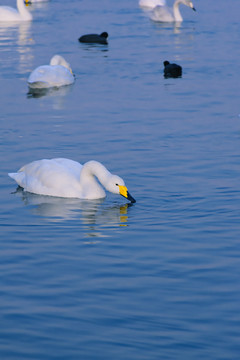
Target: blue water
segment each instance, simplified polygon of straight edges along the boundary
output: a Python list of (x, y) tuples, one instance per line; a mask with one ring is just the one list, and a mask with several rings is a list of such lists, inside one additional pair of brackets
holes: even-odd
[[(240, 257), (240, 166), (239, 40), (240, 29), (239, 18), (240, 4), (234, 0), (223, 2), (195, 1), (196, 13), (182, 6), (184, 21), (180, 27), (153, 23), (138, 6), (138, 1), (74, 1), (53, 0), (29, 6), (35, 20), (29, 25), (0, 27), (0, 79), (1, 83), (0, 140), (1, 161), (0, 172), (0, 275), (0, 358), (10, 360), (76, 359), (191, 360), (238, 360), (240, 355), (240, 284), (239, 279)], [(7, 175), (30, 161), (52, 157), (67, 157), (83, 163), (91, 159), (99, 160), (112, 172), (124, 178), (130, 192), (138, 201), (129, 206), (123, 199), (110, 193), (104, 201), (86, 201), (39, 196), (16, 190), (16, 185)], [(75, 85), (38, 97), (29, 96), (26, 81), (32, 69), (47, 62), (56, 53), (63, 55), (71, 65), (76, 77)], [(77, 38), (83, 34), (104, 31), (109, 33), (109, 46), (90, 46), (78, 43)], [(183, 77), (179, 79), (163, 79), (163, 60), (173, 61), (183, 66)], [(9, 5), (15, 6), (15, 1), (9, 0)]]

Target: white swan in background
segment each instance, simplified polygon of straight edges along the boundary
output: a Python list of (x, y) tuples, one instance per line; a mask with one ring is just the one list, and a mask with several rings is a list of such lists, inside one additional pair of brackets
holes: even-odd
[(159, 5), (154, 8), (152, 13), (151, 18), (153, 21), (162, 22), (181, 22), (183, 19), (180, 12), (179, 7), (180, 4), (183, 4), (191, 8), (192, 8), (192, 10), (196, 11), (196, 10), (193, 5), (192, 1), (188, 0), (176, 0), (174, 4), (172, 9), (166, 6), (161, 6)]
[(93, 199), (105, 198), (106, 194), (99, 182), (109, 191), (113, 193), (122, 195), (133, 203), (136, 200), (130, 195), (124, 182), (119, 176), (111, 174), (102, 164), (96, 161), (89, 161), (83, 165), (73, 160), (62, 158), (57, 158), (53, 159), (45, 159), (32, 162), (24, 166), (15, 173), (9, 173), (8, 175), (16, 181), (18, 185), (26, 191), (40, 195), (44, 195), (68, 198)]
[(73, 83), (75, 79), (70, 66), (63, 57), (59, 55), (56, 55), (52, 57), (49, 65), (43, 65), (36, 68), (30, 75), (28, 79), (28, 84), (31, 89), (44, 89), (54, 87), (58, 87), (66, 85), (69, 85)]
[(17, 9), (7, 6), (0, 6), (0, 23), (3, 22), (30, 21), (32, 20), (32, 15), (27, 9), (24, 3), (24, 0), (18, 0), (16, 1)]
[(49, 0), (25, 0), (25, 3), (28, 4), (39, 2), (46, 2)]
[(153, 8), (157, 6), (157, 5), (161, 5), (162, 6), (166, 5), (166, 1), (164, 0), (139, 0), (139, 5), (140, 7)]

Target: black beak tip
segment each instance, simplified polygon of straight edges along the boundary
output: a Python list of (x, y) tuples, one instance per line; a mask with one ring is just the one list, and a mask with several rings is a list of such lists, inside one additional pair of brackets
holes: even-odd
[(195, 7), (191, 8), (194, 10), (192, 11), (196, 11), (196, 8)]
[(127, 192), (127, 199), (132, 203), (136, 203), (136, 200), (131, 196), (129, 192)]

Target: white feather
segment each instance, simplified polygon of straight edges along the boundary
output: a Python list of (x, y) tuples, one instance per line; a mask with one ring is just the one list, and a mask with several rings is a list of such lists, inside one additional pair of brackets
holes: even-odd
[(24, 0), (17, 0), (16, 3), (17, 8), (18, 9), (7, 6), (0, 6), (0, 22), (13, 22), (30, 21), (32, 20), (32, 16), (30, 12), (27, 9), (24, 3)]
[(159, 5), (154, 8), (150, 17), (153, 21), (160, 22), (181, 22), (183, 19), (179, 9), (179, 4), (183, 4), (195, 10), (192, 1), (188, 0), (176, 0), (174, 4), (172, 9), (167, 6), (166, 5), (162, 6)]
[[(26, 191), (37, 194), (69, 198), (92, 199), (97, 199), (104, 198), (106, 195), (102, 185), (109, 191), (116, 194), (121, 194), (120, 188), (125, 186), (123, 179), (116, 175), (111, 174), (102, 164), (96, 161), (89, 161), (83, 165), (73, 160), (61, 158), (57, 158), (55, 159), (45, 159), (32, 162), (20, 168), (18, 172), (7, 174), (12, 178)], [(133, 199), (127, 191), (126, 187), (126, 195), (123, 195), (133, 202)]]
[(35, 89), (47, 88), (64, 86), (65, 85), (69, 85), (73, 83), (75, 79), (70, 66), (63, 57), (59, 55), (56, 55), (52, 57), (49, 65), (43, 65), (36, 68), (30, 75), (28, 79), (28, 84), (30, 88)]

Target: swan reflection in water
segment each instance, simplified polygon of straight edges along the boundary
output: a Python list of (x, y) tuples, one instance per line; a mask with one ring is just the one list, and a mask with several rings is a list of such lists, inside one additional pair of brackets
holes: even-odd
[(152, 21), (152, 22), (154, 26), (158, 31), (160, 35), (163, 35), (168, 34), (171, 32), (173, 32), (173, 34), (181, 34), (182, 30), (184, 30), (186, 27), (186, 25), (184, 25), (184, 29), (181, 22), (175, 22), (169, 23), (165, 22), (156, 22)]
[(60, 110), (64, 108), (66, 102), (66, 98), (68, 94), (72, 91), (72, 89), (73, 83), (72, 85), (68, 85), (57, 88), (58, 87), (54, 87), (47, 89), (30, 89), (29, 87), (27, 94), (27, 98), (30, 99), (42, 98), (43, 101), (49, 99), (51, 99), (53, 109), (58, 110)]
[(67, 95), (71, 90), (71, 85), (68, 85), (60, 87), (56, 87), (33, 89), (29, 88), (27, 95), (28, 98), (40, 98), (46, 96), (55, 97), (59, 97), (57, 96), (63, 97)]
[[(12, 43), (17, 45), (11, 45), (13, 50), (19, 53), (19, 58), (17, 62), (18, 72), (25, 75), (28, 72), (32, 65), (34, 58), (32, 51), (32, 47), (34, 43), (31, 30), (31, 22), (0, 22), (0, 46), (4, 43), (12, 44)], [(16, 59), (14, 51), (10, 59), (9, 56), (7, 63), (9, 67), (12, 66), (16, 67)], [(10, 62), (14, 60), (14, 65)], [(1, 60), (4, 61), (3, 57)], [(1, 54), (4, 56), (4, 53)]]
[(46, 196), (33, 194), (25, 191), (19, 186), (13, 194), (20, 197), (24, 203), (29, 209), (33, 215), (44, 217), (48, 222), (61, 222), (67, 220), (77, 220), (79, 217), (86, 230), (85, 235), (87, 237), (103, 237), (107, 235), (101, 233), (101, 228), (114, 227), (118, 227), (127, 226), (128, 218), (128, 211), (131, 206), (134, 206), (130, 203), (118, 204), (110, 204), (104, 199), (90, 200), (86, 200), (71, 198), (65, 198)]

